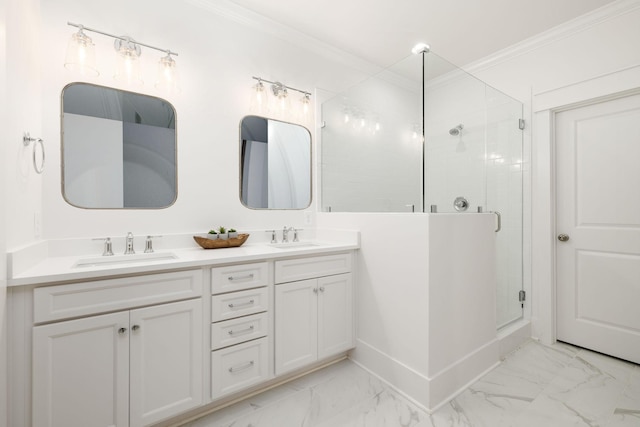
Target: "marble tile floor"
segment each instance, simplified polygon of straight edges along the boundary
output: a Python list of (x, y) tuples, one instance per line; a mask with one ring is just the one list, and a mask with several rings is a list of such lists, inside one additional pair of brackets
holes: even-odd
[(380, 380), (348, 359), (184, 425), (184, 427), (454, 427), (565, 427), (571, 426), (608, 427), (640, 427), (640, 366), (562, 343), (558, 343), (550, 347), (532, 341), (527, 343), (510, 355), (496, 368), (484, 376), (450, 402), (432, 414), (424, 412)]

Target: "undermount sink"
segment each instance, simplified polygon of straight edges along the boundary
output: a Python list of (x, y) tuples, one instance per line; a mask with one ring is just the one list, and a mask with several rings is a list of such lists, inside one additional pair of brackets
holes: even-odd
[(317, 243), (305, 241), (303, 242), (296, 242), (278, 243), (274, 243), (268, 244), (272, 247), (280, 249), (295, 248), (306, 247), (319, 246), (319, 244)]
[(99, 266), (120, 265), (134, 263), (158, 261), (175, 259), (179, 259), (175, 254), (168, 252), (159, 252), (157, 253), (145, 253), (124, 255), (108, 256), (104, 256), (89, 258), (84, 258), (77, 261), (72, 267), (73, 268), (92, 267)]

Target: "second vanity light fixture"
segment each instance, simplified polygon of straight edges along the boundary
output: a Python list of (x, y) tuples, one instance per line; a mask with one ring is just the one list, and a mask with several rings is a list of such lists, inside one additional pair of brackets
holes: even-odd
[(116, 53), (116, 65), (114, 73), (114, 78), (130, 84), (143, 84), (140, 69), (141, 46), (156, 50), (167, 54), (160, 58), (157, 67), (157, 75), (155, 86), (159, 89), (170, 91), (179, 91), (176, 61), (171, 57), (179, 54), (168, 49), (163, 49), (136, 41), (128, 36), (118, 36), (77, 24), (68, 21), (68, 25), (78, 28), (77, 32), (73, 34), (68, 44), (65, 63), (66, 68), (78, 71), (83, 74), (96, 76), (100, 74), (95, 63), (95, 46), (91, 38), (84, 33), (86, 31), (104, 35), (114, 39), (114, 46)]
[[(279, 82), (270, 81), (262, 78), (253, 76), (252, 78), (258, 82), (253, 86), (250, 111), (260, 114), (273, 114), (282, 118), (289, 118), (286, 116), (295, 116), (292, 118), (304, 121), (310, 120), (311, 108), (311, 93), (303, 90), (297, 89)], [(292, 107), (289, 91), (299, 92), (302, 95), (295, 107)], [(265, 86), (266, 83), (271, 86)]]

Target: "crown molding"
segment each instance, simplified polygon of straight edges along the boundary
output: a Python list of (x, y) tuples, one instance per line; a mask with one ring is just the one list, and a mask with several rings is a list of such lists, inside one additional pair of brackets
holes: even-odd
[(274, 37), (315, 53), (329, 60), (343, 64), (358, 71), (371, 75), (374, 75), (385, 69), (359, 57), (295, 29), (240, 6), (228, 0), (183, 0), (184, 2), (217, 15), (224, 18), (252, 29)]
[(618, 0), (609, 4), (594, 10), (508, 47), (462, 67), (466, 71), (470, 73), (479, 72), (493, 67), (527, 53), (544, 47), (559, 40), (566, 38), (597, 25), (640, 8), (640, 0)]
[[(217, 15), (221, 17), (282, 40), (304, 49), (309, 50), (327, 59), (344, 65), (365, 74), (370, 77), (377, 76), (387, 81), (397, 80), (400, 86), (409, 87), (404, 77), (390, 78), (389, 68), (381, 67), (343, 50), (236, 4), (229, 0), (183, 0), (184, 2)], [(535, 50), (540, 49), (554, 42), (573, 35), (614, 18), (640, 9), (640, 0), (618, 0), (552, 28), (476, 61), (461, 67), (461, 70), (472, 75)], [(443, 77), (433, 80), (429, 86), (437, 86), (459, 76), (457, 72), (453, 76)]]

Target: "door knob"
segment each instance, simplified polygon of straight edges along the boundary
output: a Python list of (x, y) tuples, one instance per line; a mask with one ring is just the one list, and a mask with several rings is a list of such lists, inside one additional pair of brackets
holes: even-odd
[(559, 241), (564, 242), (568, 241), (569, 240), (569, 236), (565, 234), (559, 234), (557, 238), (558, 238)]

